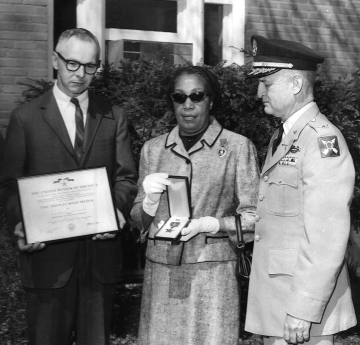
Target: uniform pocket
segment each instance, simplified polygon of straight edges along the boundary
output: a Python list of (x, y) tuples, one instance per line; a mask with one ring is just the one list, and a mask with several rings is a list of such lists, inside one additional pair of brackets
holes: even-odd
[(277, 249), (271, 248), (269, 249), (268, 272), (269, 275), (276, 274), (281, 274), (293, 276), (294, 268), (296, 264), (298, 253), (298, 249)]
[(277, 166), (272, 174), (269, 175), (269, 186), (266, 199), (267, 201), (266, 208), (268, 213), (270, 214), (282, 216), (297, 216), (300, 212), (300, 198), (298, 184), (298, 178), (297, 169), (291, 166)]

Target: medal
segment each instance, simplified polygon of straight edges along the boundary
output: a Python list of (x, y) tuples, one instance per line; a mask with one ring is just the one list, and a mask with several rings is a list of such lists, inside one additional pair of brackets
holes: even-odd
[(220, 150), (219, 148), (218, 153), (220, 158), (221, 158), (225, 156), (227, 152), (225, 148), (226, 147), (228, 143), (228, 139), (226, 138), (222, 139), (219, 139)]
[(292, 153), (296, 153), (301, 151), (300, 150), (299, 146), (296, 146), (292, 145), (290, 149), (291, 154)]

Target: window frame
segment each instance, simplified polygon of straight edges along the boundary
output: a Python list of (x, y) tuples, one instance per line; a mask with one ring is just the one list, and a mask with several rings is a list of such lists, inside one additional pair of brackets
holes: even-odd
[[(162, 42), (183, 43), (189, 43), (193, 44), (193, 64), (198, 63), (203, 56), (204, 50), (204, 32), (194, 32), (190, 27), (187, 31), (187, 21), (196, 27), (204, 27), (204, 21), (201, 15), (194, 15), (194, 9), (199, 8), (205, 4), (216, 4), (224, 6), (223, 13), (223, 35), (222, 58), (227, 61), (227, 64), (236, 63), (240, 65), (244, 65), (244, 54), (237, 50), (245, 47), (245, 0), (210, 0), (196, 1), (195, 5), (191, 2), (187, 2), (187, 0), (164, 0), (167, 1), (177, 1), (178, 5), (177, 28), (177, 33), (123, 29), (105, 28), (105, 40), (113, 41), (122, 40), (126, 40)], [(201, 41), (202, 45), (196, 43)]]

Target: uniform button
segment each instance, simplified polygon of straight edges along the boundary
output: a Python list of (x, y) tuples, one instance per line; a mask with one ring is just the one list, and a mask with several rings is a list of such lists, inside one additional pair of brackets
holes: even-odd
[(263, 201), (264, 197), (263, 195), (259, 195), (259, 200), (262, 201)]
[(260, 216), (258, 215), (257, 216), (256, 214), (255, 219), (257, 222), (260, 220)]
[(265, 175), (263, 179), (266, 183), (267, 182), (269, 178), (266, 174), (266, 177)]
[(255, 235), (255, 240), (257, 243), (260, 239), (260, 236), (259, 235)]
[(279, 179), (278, 182), (281, 183), (282, 181), (282, 179)]

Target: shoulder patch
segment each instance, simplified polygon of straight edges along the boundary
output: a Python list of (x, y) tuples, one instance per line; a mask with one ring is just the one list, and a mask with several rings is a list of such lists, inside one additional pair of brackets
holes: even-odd
[(335, 157), (340, 156), (340, 150), (338, 142), (337, 136), (331, 135), (333, 136), (325, 136), (318, 138), (318, 142), (322, 158)]

